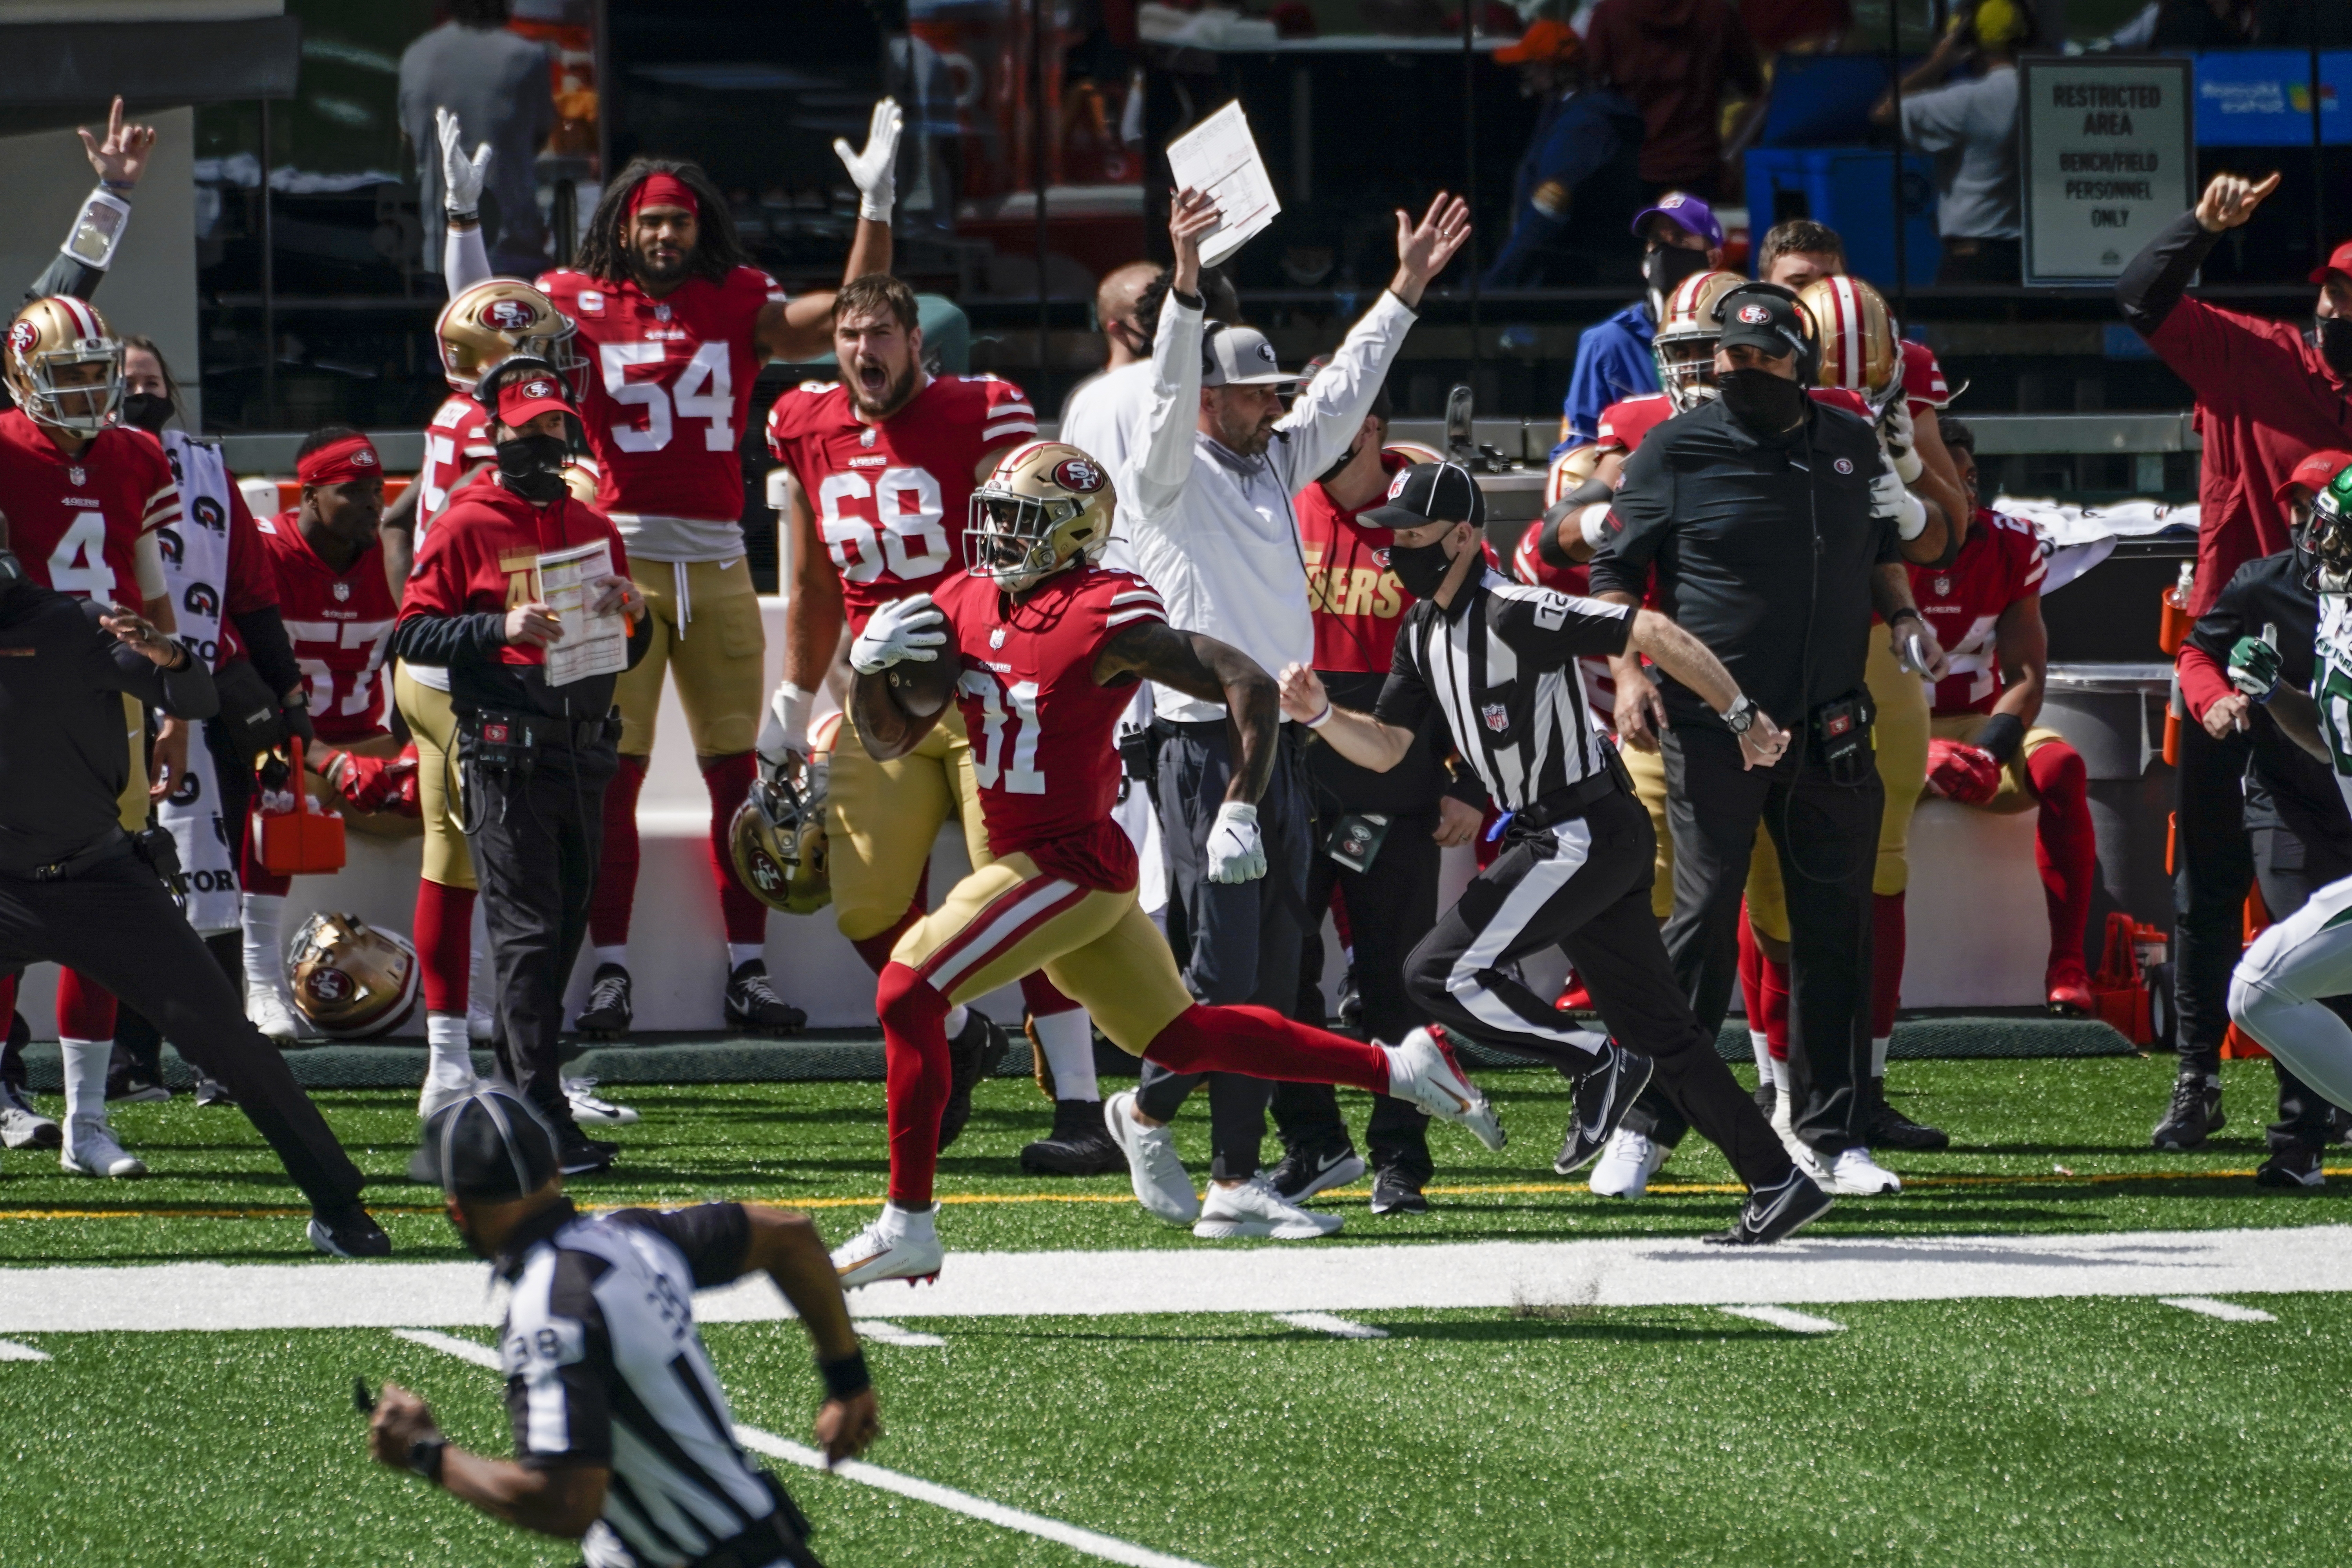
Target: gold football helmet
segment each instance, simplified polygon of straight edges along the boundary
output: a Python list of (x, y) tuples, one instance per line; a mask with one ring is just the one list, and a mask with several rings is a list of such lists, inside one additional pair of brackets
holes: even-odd
[(0, 374), (19, 408), (41, 424), (83, 436), (94, 436), (114, 423), (122, 394), (122, 346), (92, 305), (70, 295), (37, 299), (16, 314), (7, 331), (5, 353), (0, 353)]
[(413, 944), (398, 933), (379, 930), (351, 915), (320, 911), (304, 922), (289, 947), (289, 966), (294, 1006), (327, 1037), (337, 1039), (369, 1038), (387, 1034), (408, 1017), (418, 999), (421, 970)]
[(593, 458), (576, 456), (566, 463), (561, 473), (567, 489), (572, 500), (583, 504), (593, 504), (595, 500), (599, 480), (598, 472)]
[(492, 279), (462, 291), (444, 308), (436, 324), (446, 381), (458, 392), (473, 392), (482, 374), (513, 353), (520, 353), (548, 360), (569, 384), (574, 401), (585, 395), (588, 362), (575, 349), (575, 325), (536, 287), (514, 279)]
[(810, 914), (830, 903), (829, 867), (824, 823), (827, 768), (822, 757), (810, 760), (804, 778), (797, 781), (782, 769), (764, 770), (730, 821), (729, 837), (731, 861), (741, 885), (772, 909), (795, 914)]
[(1664, 317), (1654, 333), (1653, 353), (1662, 386), (1678, 412), (1685, 412), (1716, 395), (1714, 357), (1721, 327), (1712, 312), (1724, 295), (1748, 280), (1736, 272), (1716, 269), (1697, 272), (1684, 279), (1668, 297)]
[(1599, 443), (1585, 443), (1564, 451), (1549, 464), (1547, 473), (1544, 505), (1547, 510), (1592, 478), (1604, 453)]
[(1434, 447), (1421, 442), (1405, 439), (1391, 439), (1383, 446), (1383, 453), (1402, 456), (1409, 464), (1432, 463), (1444, 463), (1446, 459), (1444, 454)]
[(1843, 387), (1860, 394), (1874, 414), (1882, 414), (1903, 392), (1904, 363), (1896, 324), (1884, 298), (1870, 284), (1850, 276), (1833, 275), (1818, 279), (1801, 291), (1799, 299), (1818, 327), (1821, 347), (1819, 385)]
[(1116, 504), (1115, 489), (1104, 467), (1078, 448), (1062, 442), (1027, 442), (1007, 453), (970, 497), (964, 543), (971, 574), (991, 577), (1004, 592), (1022, 593), (1076, 561), (1097, 561), (1108, 546)]

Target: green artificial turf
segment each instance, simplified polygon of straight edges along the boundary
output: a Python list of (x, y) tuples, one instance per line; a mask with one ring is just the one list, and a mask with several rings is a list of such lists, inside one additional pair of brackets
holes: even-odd
[[(2337, 1296), (2243, 1298), (2278, 1315), (2276, 1324), (2225, 1324), (2141, 1300), (1986, 1300), (1822, 1307), (1845, 1331), (1801, 1336), (1696, 1308), (1351, 1314), (1391, 1330), (1388, 1341), (1337, 1341), (1257, 1316), (966, 1320), (937, 1324), (947, 1348), (871, 1347), (887, 1429), (875, 1463), (1218, 1568), (1286, 1565), (1890, 1563), (2284, 1563), (2333, 1559), (2352, 1489), (2324, 1435), (2324, 1412), (2352, 1374), (2352, 1303)], [(57, 1359), (0, 1363), (0, 1553), (10, 1564), (563, 1564), (572, 1551), (509, 1531), (364, 1458), (350, 1380), (392, 1377), (423, 1393), (458, 1442), (505, 1451), (496, 1375), (382, 1331), (21, 1335)], [(829, 1563), (1066, 1565), (1085, 1561), (1065, 1548), (828, 1477), (786, 1468)], [(803, 1438), (817, 1393), (796, 1325), (716, 1325), (706, 1333), (742, 1422)]]
[[(2280, 1194), (2252, 1183), (2274, 1097), (2268, 1063), (2225, 1066), (2230, 1128), (2195, 1154), (2156, 1153), (2146, 1142), (2171, 1085), (2170, 1058), (1897, 1063), (1895, 1100), (1914, 1117), (1948, 1128), (1956, 1145), (1948, 1154), (1884, 1156), (1916, 1184), (1895, 1198), (1843, 1201), (1815, 1234), (1958, 1233), (2189, 1228), (2352, 1221), (2352, 1178), (2318, 1194)], [(117, 1129), (155, 1173), (137, 1184), (63, 1175), (51, 1156), (15, 1151), (0, 1158), (0, 1263), (287, 1260), (308, 1258), (297, 1194), (243, 1117), (230, 1109), (200, 1110), (184, 1095), (167, 1104), (116, 1107)], [(583, 1204), (678, 1204), (719, 1196), (811, 1203), (827, 1237), (844, 1237), (862, 1224), (885, 1186), (881, 1084), (803, 1082), (616, 1089), (645, 1119), (616, 1134), (625, 1148), (617, 1173), (574, 1184)], [(1363, 1186), (1325, 1201), (1349, 1218), (1334, 1245), (1414, 1238), (1539, 1239), (1633, 1234), (1695, 1235), (1725, 1225), (1735, 1200), (1724, 1192), (1660, 1192), (1634, 1204), (1601, 1201), (1549, 1168), (1569, 1108), (1563, 1081), (1545, 1070), (1483, 1073), (1513, 1135), (1508, 1150), (1491, 1155), (1456, 1128), (1433, 1127), (1434, 1213), (1374, 1219)], [(950, 1247), (1117, 1249), (1202, 1245), (1146, 1217), (1129, 1196), (1124, 1174), (1080, 1180), (1023, 1177), (1019, 1147), (1046, 1131), (1049, 1108), (1024, 1080), (983, 1082), (971, 1124), (940, 1163), (941, 1229)], [(416, 1129), (413, 1096), (389, 1091), (332, 1091), (319, 1101), (373, 1183), (368, 1195), (404, 1258), (460, 1257), (431, 1191), (406, 1184), (404, 1173)], [(1694, 1136), (1657, 1178), (1661, 1189), (1729, 1182), (1722, 1158)], [(1197, 1174), (1207, 1169), (1205, 1105), (1178, 1121), (1178, 1147)], [(1340, 1104), (1360, 1130), (1367, 1100), (1350, 1090)]]

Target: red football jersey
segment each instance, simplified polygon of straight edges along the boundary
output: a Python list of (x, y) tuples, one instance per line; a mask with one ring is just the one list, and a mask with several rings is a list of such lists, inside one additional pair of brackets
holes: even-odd
[(280, 612), (298, 662), (309, 682), (312, 721), (320, 740), (347, 744), (382, 731), (384, 700), (381, 668), (398, 610), (386, 580), (381, 540), (361, 553), (348, 569), (338, 574), (322, 561), (300, 533), (298, 510), (288, 510), (257, 526), (275, 572)]
[(1605, 448), (1616, 447), (1631, 455), (1649, 430), (1675, 416), (1678, 411), (1665, 393), (1638, 395), (1611, 405), (1600, 416), (1596, 430), (1596, 443)]
[(1134, 693), (1134, 679), (1098, 686), (1092, 676), (1097, 658), (1108, 638), (1129, 625), (1167, 618), (1158, 591), (1132, 574), (1084, 565), (1056, 573), (1015, 604), (989, 580), (960, 572), (932, 592), (950, 627), (950, 644), (963, 666), (957, 698), (970, 736), (991, 848), (997, 856), (1025, 852), (1045, 870), (1081, 886), (1121, 892), (1137, 886), (1138, 865), (1132, 842), (1111, 816), (1121, 773), (1113, 731)]
[(1999, 616), (2015, 602), (2040, 593), (2047, 564), (2036, 530), (2029, 521), (1979, 508), (1957, 558), (1941, 569), (1910, 565), (1909, 574), (1916, 602), (1951, 659), (1952, 672), (1936, 687), (1931, 700), (1937, 716), (1990, 712), (2003, 688), (1994, 634)]
[(11, 548), (33, 579), (63, 594), (137, 607), (143, 599), (137, 584), (134, 548), (142, 534), (180, 521), (182, 502), (168, 460), (158, 440), (144, 431), (121, 426), (106, 429), (68, 460), (39, 426), (19, 409), (0, 414), (0, 509), (8, 520)]
[(927, 589), (936, 592), (940, 577), (963, 572), (968, 503), (984, 457), (1036, 437), (1035, 414), (1025, 394), (1013, 383), (984, 375), (936, 377), (878, 426), (861, 420), (840, 383), (805, 383), (779, 397), (768, 416), (768, 441), (772, 455), (791, 468), (814, 511), (817, 527), (841, 579), (850, 630), (858, 633), (877, 605)]
[[(1310, 483), (1293, 499), (1305, 566), (1315, 640), (1313, 666), (1318, 671), (1385, 674), (1391, 667), (1393, 647), (1405, 611), (1415, 601), (1376, 552), (1388, 547), (1387, 530), (1370, 536), (1357, 521), (1359, 511), (1341, 509), (1320, 482)], [(1381, 453), (1382, 471), (1393, 475), (1410, 465), (1403, 453)], [(1384, 504), (1378, 496), (1366, 506)]]
[[(566, 496), (542, 506), (530, 502), (490, 479), (466, 486), (452, 502), (445, 528), (436, 531), (419, 552), (399, 610), (402, 619), (425, 615), (450, 616), (486, 612), (498, 613), (539, 597), (538, 563), (541, 555), (602, 541), (608, 544), (614, 573), (628, 574), (626, 550), (614, 525), (600, 512)], [(544, 649), (530, 644), (506, 644), (498, 648), (499, 663), (523, 668), (545, 663)]]
[(605, 281), (567, 268), (548, 272), (537, 284), (576, 325), (579, 342), (593, 365), (581, 411), (590, 447), (601, 466), (596, 507), (635, 539), (639, 518), (678, 519), (736, 527), (744, 512), (743, 478), (739, 449), (761, 357), (754, 334), (761, 310), (786, 296), (767, 273), (740, 266), (719, 283), (696, 276), (657, 300), (631, 280)]
[(415, 540), (417, 550), (435, 520), (446, 510), (452, 494), (468, 471), (484, 463), (496, 464), (496, 449), (489, 437), (489, 416), (471, 395), (453, 393), (441, 405), (425, 434), (425, 458), (416, 482), (421, 488), (415, 513)]
[(1952, 395), (1936, 356), (1926, 344), (1906, 340), (1901, 344), (1905, 373), (1904, 394), (1908, 410), (1916, 423), (1931, 410), (1948, 406)]

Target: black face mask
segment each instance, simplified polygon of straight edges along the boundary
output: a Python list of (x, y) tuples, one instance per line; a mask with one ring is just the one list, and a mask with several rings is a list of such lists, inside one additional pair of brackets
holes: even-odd
[(566, 493), (562, 471), (569, 453), (564, 438), (551, 434), (512, 437), (496, 444), (499, 476), (504, 487), (530, 500), (541, 503), (551, 501)]
[(1328, 483), (1338, 476), (1357, 456), (1360, 448), (1360, 444), (1353, 444), (1341, 454), (1329, 467), (1317, 477), (1317, 483)]
[(1417, 599), (1433, 599), (1442, 586), (1453, 563), (1441, 541), (1412, 547), (1391, 545), (1387, 552), (1387, 564), (1403, 587)]
[(159, 434), (173, 415), (173, 407), (168, 396), (146, 393), (127, 393), (120, 401), (120, 417), (124, 425)]
[(1642, 263), (1643, 274), (1651, 294), (1654, 317), (1663, 320), (1664, 303), (1683, 280), (1707, 268), (1708, 261), (1706, 253), (1675, 247), (1665, 247), (1646, 253)]
[(2352, 320), (2330, 317), (2317, 319), (2316, 334), (2319, 350), (2324, 360), (2337, 376), (2352, 381)]
[(1757, 369), (1738, 369), (1718, 377), (1719, 397), (1733, 416), (1752, 433), (1760, 436), (1777, 436), (1795, 426), (1804, 416), (1805, 391), (1793, 381)]

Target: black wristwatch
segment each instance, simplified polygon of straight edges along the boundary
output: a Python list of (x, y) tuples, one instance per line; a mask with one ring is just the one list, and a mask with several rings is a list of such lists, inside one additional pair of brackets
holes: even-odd
[(1734, 735), (1743, 736), (1749, 731), (1759, 715), (1759, 711), (1752, 700), (1744, 693), (1736, 698), (1732, 705), (1718, 716)]
[(419, 1439), (411, 1444), (407, 1458), (407, 1466), (413, 1472), (437, 1486), (441, 1483), (446, 1440), (438, 1435)]

